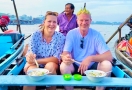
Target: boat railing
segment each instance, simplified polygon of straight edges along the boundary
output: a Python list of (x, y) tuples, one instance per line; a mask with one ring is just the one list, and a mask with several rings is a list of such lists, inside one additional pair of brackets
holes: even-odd
[(132, 18), (132, 14), (125, 20), (126, 21), (122, 23), (118, 28), (111, 36), (106, 42), (108, 44), (111, 39), (119, 32), (119, 41), (121, 41), (121, 30), (123, 26), (127, 24), (130, 19)]
[(9, 49), (13, 49), (16, 48), (21, 41), (24, 40), (24, 36), (23, 36), (19, 39), (21, 40), (19, 40)]

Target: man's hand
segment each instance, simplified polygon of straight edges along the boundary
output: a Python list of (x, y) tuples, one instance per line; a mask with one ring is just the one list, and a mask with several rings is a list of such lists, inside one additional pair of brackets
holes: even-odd
[(88, 57), (84, 59), (80, 65), (78, 69), (78, 72), (82, 72), (80, 73), (83, 74), (85, 70), (86, 71), (87, 70), (90, 63), (91, 63), (92, 59), (91, 57)]
[(73, 62), (72, 58), (70, 54), (66, 54), (68, 55), (61, 55), (62, 61), (68, 65), (72, 64)]

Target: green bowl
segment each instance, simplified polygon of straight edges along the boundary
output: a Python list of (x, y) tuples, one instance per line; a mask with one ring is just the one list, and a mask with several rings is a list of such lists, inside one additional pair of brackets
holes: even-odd
[(68, 81), (71, 80), (72, 76), (71, 74), (64, 74), (63, 76), (64, 80)]
[(82, 75), (78, 74), (74, 74), (73, 77), (74, 75), (74, 80), (80, 81), (82, 79)]

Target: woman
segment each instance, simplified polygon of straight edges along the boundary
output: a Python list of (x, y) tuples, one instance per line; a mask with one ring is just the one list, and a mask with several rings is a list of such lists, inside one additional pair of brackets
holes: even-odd
[[(25, 73), (28, 72), (26, 71), (34, 68), (38, 68), (37, 67), (34, 61), (36, 59), (40, 67), (43, 68), (47, 69), (51, 72), (53, 72), (50, 74), (56, 74), (56, 70), (58, 69), (58, 66), (60, 58), (60, 53), (62, 53), (62, 51), (64, 44), (65, 40), (65, 36), (61, 33), (56, 31), (55, 30), (57, 26), (57, 15), (58, 15), (57, 13), (48, 11), (46, 14), (45, 19), (42, 25), (41, 26), (40, 30), (38, 30), (32, 34), (31, 41), (28, 52), (26, 56), (27, 63), (26, 64), (24, 68)], [(35, 85), (34, 87), (28, 86), (24, 86), (23, 90), (34, 90), (36, 89)], [(47, 90), (54, 90), (57, 88), (55, 87), (51, 87), (47, 88)]]

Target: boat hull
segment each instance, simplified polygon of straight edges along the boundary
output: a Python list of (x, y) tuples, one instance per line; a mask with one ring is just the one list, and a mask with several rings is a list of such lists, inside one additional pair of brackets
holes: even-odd
[(116, 47), (118, 43), (118, 39), (115, 44), (115, 54), (119, 62), (122, 63), (123, 67), (124, 65), (124, 70), (128, 75), (132, 77), (132, 59), (127, 58), (130, 57), (125, 51), (121, 51), (117, 49), (119, 48)]
[[(20, 34), (0, 34), (1, 39), (2, 43), (0, 43), (0, 46), (2, 46), (4, 45), (2, 44), (7, 45), (1, 49), (4, 49), (2, 51), (4, 52), (1, 52), (0, 59), (0, 74), (8, 67), (9, 67), (12, 62), (16, 59), (22, 56), (24, 45), (24, 35)], [(8, 40), (4, 40), (3, 38), (6, 38), (7, 39), (8, 36)], [(9, 39), (10, 37), (10, 41)], [(6, 47), (7, 46), (9, 47)]]

